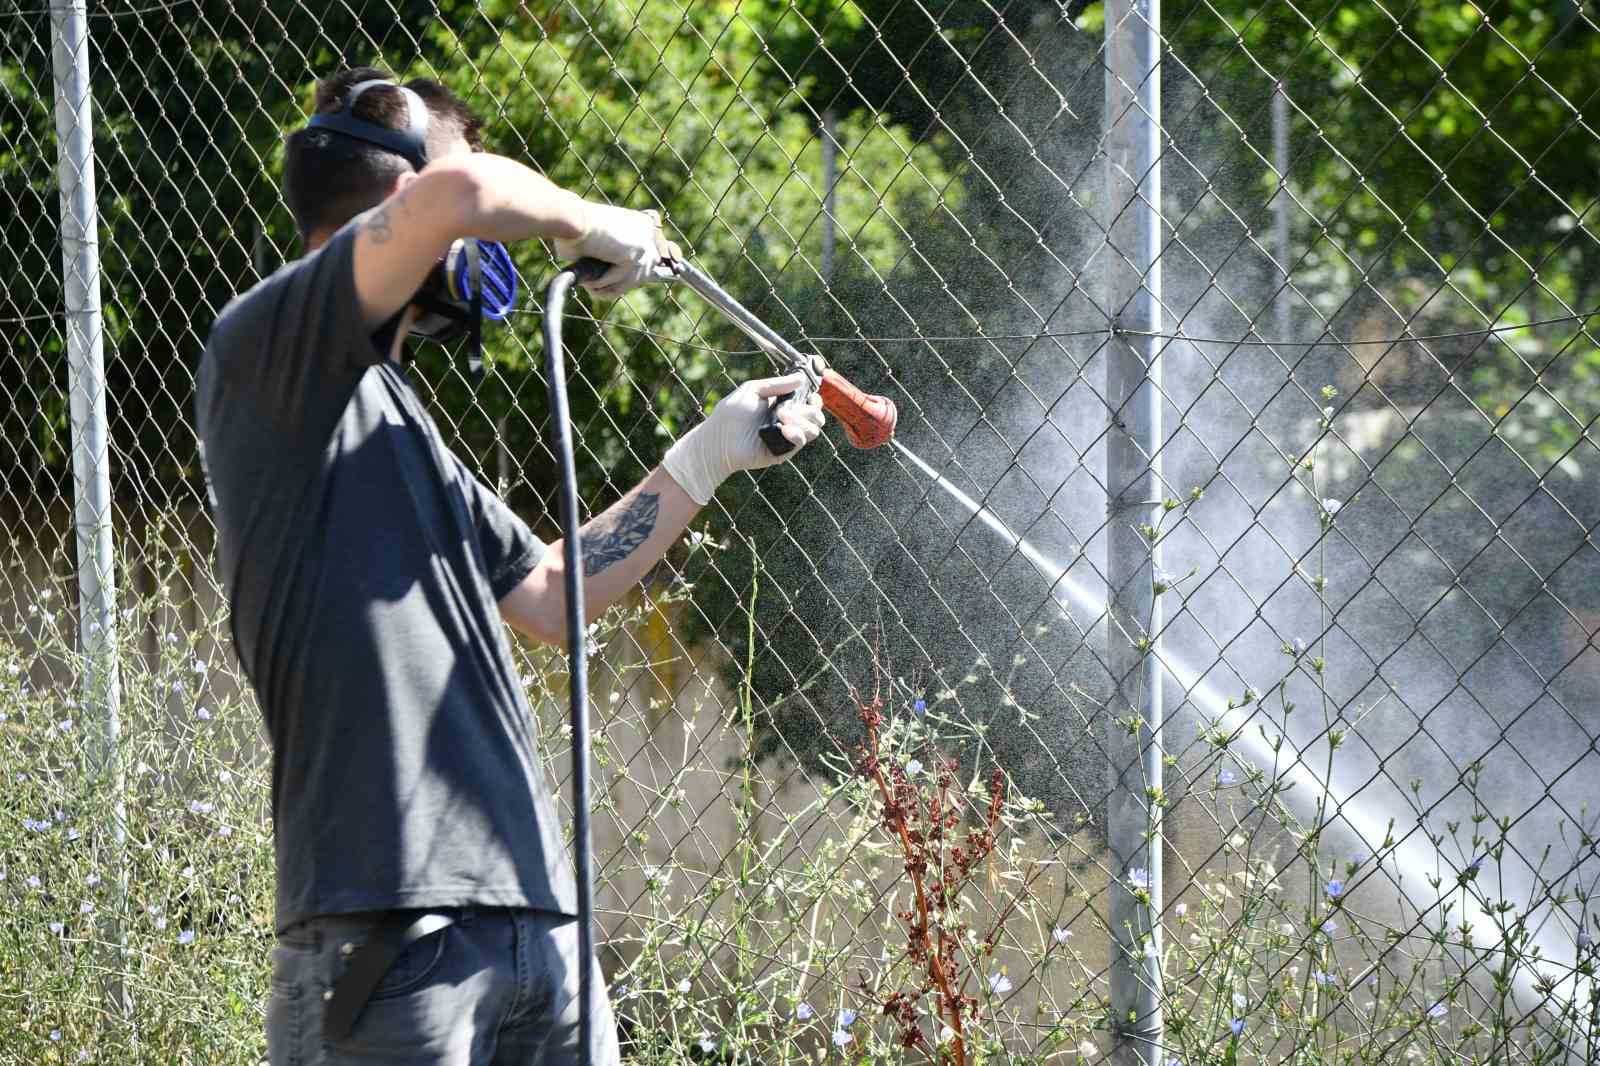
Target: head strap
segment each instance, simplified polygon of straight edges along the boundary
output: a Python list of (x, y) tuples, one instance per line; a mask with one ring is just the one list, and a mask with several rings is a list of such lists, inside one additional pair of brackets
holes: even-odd
[[(426, 142), (428, 111), (425, 103), (413, 90), (386, 80), (373, 79), (352, 86), (338, 110), (313, 114), (306, 127), (312, 129), (324, 129), (389, 150), (408, 160), (416, 170), (421, 170), (428, 161)], [(370, 88), (381, 85), (396, 88), (406, 99), (409, 115), (409, 126), (403, 130), (381, 126), (353, 116), (353, 108), (360, 95)]]

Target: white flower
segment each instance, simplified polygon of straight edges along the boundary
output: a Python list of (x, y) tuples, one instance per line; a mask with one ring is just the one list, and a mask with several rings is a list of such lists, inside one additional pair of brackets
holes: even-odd
[(68, 733), (72, 732), (74, 724), (71, 719), (64, 719), (58, 723), (58, 729), (63, 733)]
[(59, 1042), (62, 1037), (61, 1031), (58, 1029), (52, 1029), (50, 1032), (49, 1037), (52, 1042)]
[(84, 901), (80, 903), (80, 913), (86, 915), (93, 913), (94, 909), (94, 904), (89, 901)]
[(847, 1031), (841, 1029), (834, 1032), (832, 1038), (832, 1042), (838, 1047), (842, 1048), (853, 1042), (853, 1035)]
[(688, 979), (683, 979), (678, 982), (677, 988), (678, 992), (687, 994), (690, 991), (691, 983)]
[(716, 1049), (716, 1041), (712, 1039), (710, 1031), (703, 1028), (698, 1044), (701, 1051), (708, 1055)]
[(92, 872), (86, 876), (85, 881), (87, 885), (92, 887), (99, 884), (101, 879), (98, 873)]
[(1091, 1057), (1097, 1055), (1099, 1050), (1096, 1045), (1092, 1041), (1085, 1039), (1076, 1047), (1079, 1054), (1085, 1057)]
[(1294, 654), (1299, 655), (1304, 654), (1307, 649), (1306, 643), (1302, 638), (1296, 637), (1291, 640), (1290, 646)]
[(1335, 499), (1328, 498), (1321, 501), (1322, 508), (1330, 516), (1337, 514), (1341, 507), (1341, 502)]
[(64, 923), (57, 921), (51, 921), (49, 925), (50, 932), (56, 935), (61, 935), (64, 931)]
[(1065, 945), (1074, 934), (1064, 927), (1057, 927), (1052, 930), (1052, 935), (1055, 941), (1059, 945)]
[(940, 1043), (947, 1043), (955, 1037), (955, 1031), (948, 1024), (941, 1027), (939, 1038)]
[(177, 937), (177, 943), (181, 945), (188, 945), (193, 943), (195, 939), (195, 933), (191, 928), (180, 931)]
[(913, 757), (906, 765), (905, 772), (908, 777), (913, 777), (921, 773), (923, 769), (923, 764), (918, 760)]
[(1330, 405), (1322, 408), (1322, 414), (1325, 419), (1332, 419), (1334, 412), (1334, 407)]
[(1188, 910), (1188, 904), (1181, 902), (1175, 905), (1175, 915), (1181, 918), (1186, 915)]
[(201, 661), (196, 659), (191, 662), (191, 670), (197, 675), (204, 675), (207, 671), (207, 665)]
[(795, 1007), (794, 1012), (795, 1017), (798, 1021), (805, 1022), (810, 1020), (814, 1015), (814, 1010), (810, 1004), (805, 1002), (801, 1002)]
[(1242, 1012), (1248, 1007), (1248, 1000), (1246, 996), (1238, 991), (1232, 994), (1232, 1002), (1236, 1009)]
[(994, 974), (989, 977), (989, 987), (992, 995), (1004, 995), (1010, 993), (1013, 989), (1013, 985), (1010, 979), (1004, 974)]
[(211, 711), (204, 706), (199, 706), (196, 710), (196, 717), (203, 721), (207, 721), (211, 720), (213, 716)]
[(1284, 936), (1293, 936), (1295, 932), (1295, 928), (1293, 924), (1288, 922), (1282, 922), (1279, 927), (1280, 933)]

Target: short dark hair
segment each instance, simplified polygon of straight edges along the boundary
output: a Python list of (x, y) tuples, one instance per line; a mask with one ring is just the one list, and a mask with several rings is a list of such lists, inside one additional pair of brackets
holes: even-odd
[[(336, 228), (382, 200), (398, 176), (414, 168), (404, 157), (390, 150), (324, 129), (299, 129), (287, 137), (283, 192), (302, 240), (318, 232)], [(430, 159), (443, 153), (461, 137), (475, 150), (481, 150), (481, 120), (449, 89), (433, 79), (417, 78), (403, 84), (421, 98), (429, 112), (427, 147)], [(360, 94), (352, 110), (354, 117), (388, 128), (405, 129), (410, 118), (405, 98), (397, 89), (377, 85)], [(338, 111), (352, 87), (367, 80), (395, 81), (390, 73), (374, 67), (359, 67), (319, 80), (315, 94), (315, 112)]]

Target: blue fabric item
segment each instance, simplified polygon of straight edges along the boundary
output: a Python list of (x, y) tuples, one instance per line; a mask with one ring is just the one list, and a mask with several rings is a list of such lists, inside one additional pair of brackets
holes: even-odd
[(280, 934), (273, 952), (266, 1024), (269, 1066), (352, 1066), (382, 1062), (388, 1066), (570, 1066), (584, 1060), (595, 1066), (620, 1066), (616, 1025), (597, 961), (592, 959), (594, 1027), (589, 1058), (580, 1061), (577, 1006), (579, 966), (576, 925), (572, 917), (537, 911), (466, 908), (452, 912), (455, 923), (410, 945), (393, 963), (347, 1034), (328, 1041), (323, 1035), (324, 991), (338, 987), (348, 960), (355, 957), (383, 915), (332, 916), (302, 923)]

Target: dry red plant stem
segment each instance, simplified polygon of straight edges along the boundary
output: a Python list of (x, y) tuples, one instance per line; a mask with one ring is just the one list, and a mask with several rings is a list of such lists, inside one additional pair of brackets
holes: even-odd
[[(955, 760), (936, 758), (929, 771), (936, 782), (924, 799), (898, 760), (882, 760), (878, 733), (883, 722), (882, 700), (876, 696), (869, 702), (856, 701), (867, 739), (858, 749), (858, 770), (875, 784), (883, 803), (882, 824), (901, 847), (904, 866), (913, 886), (914, 908), (896, 915), (906, 924), (908, 956), (926, 971), (922, 988), (915, 993), (893, 991), (883, 1005), (883, 1012), (901, 1023), (901, 1046), (921, 1048), (931, 1061), (947, 1061), (966, 1066), (967, 1056), (964, 1016), (976, 1006), (975, 998), (963, 995), (957, 937), (941, 924), (935, 927), (934, 911), (948, 909), (993, 846), (1003, 807), (1003, 777), (998, 769), (991, 775), (989, 803), (980, 827), (968, 832), (965, 843), (951, 844), (947, 858), (944, 843), (961, 822), (961, 809), (949, 795), (957, 768)], [(915, 1003), (930, 990), (938, 997), (937, 1016), (954, 1034), (945, 1045), (931, 1047), (917, 1022)]]

